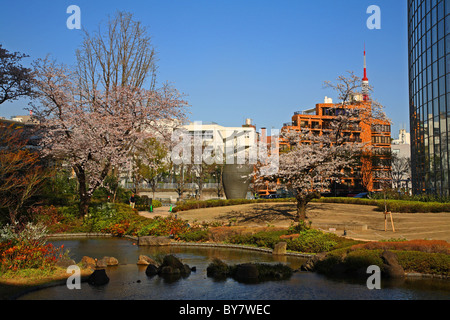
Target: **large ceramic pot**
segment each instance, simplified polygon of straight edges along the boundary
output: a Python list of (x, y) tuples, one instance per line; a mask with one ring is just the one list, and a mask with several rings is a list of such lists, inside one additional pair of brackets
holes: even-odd
[(251, 165), (226, 164), (224, 167), (222, 178), (224, 190), (227, 199), (245, 199), (247, 194), (248, 189), (251, 179), (251, 174), (253, 171), (253, 166)]

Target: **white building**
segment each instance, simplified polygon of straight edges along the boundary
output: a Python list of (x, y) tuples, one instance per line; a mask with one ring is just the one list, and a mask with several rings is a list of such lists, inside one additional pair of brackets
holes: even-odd
[(392, 166), (393, 181), (393, 186), (397, 188), (404, 188), (410, 191), (412, 187), (411, 182), (411, 172), (410, 163), (411, 155), (410, 134), (404, 129), (400, 129), (398, 139), (393, 140), (391, 144), (391, 150), (392, 154), (397, 156), (397, 159), (393, 159)]
[(201, 143), (196, 145), (203, 147), (203, 151), (206, 147), (215, 151), (217, 155), (221, 154), (223, 157), (223, 163), (234, 163), (231, 161), (237, 161), (237, 163), (241, 163), (242, 159), (248, 161), (251, 153), (256, 151), (256, 147), (257, 135), (255, 126), (251, 125), (251, 120), (247, 119), (244, 126), (238, 127), (225, 127), (213, 122), (193, 122), (182, 126), (182, 129), (186, 130), (194, 146), (197, 141)]

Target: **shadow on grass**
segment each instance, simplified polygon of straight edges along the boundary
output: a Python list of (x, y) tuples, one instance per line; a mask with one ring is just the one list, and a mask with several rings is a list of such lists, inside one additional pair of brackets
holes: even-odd
[(226, 220), (230, 221), (235, 220), (236, 223), (270, 223), (276, 220), (294, 220), (295, 216), (296, 209), (295, 204), (280, 203), (276, 205), (270, 204), (255, 204), (247, 209), (243, 210), (232, 210), (228, 212), (217, 217), (218, 219), (222, 220)]

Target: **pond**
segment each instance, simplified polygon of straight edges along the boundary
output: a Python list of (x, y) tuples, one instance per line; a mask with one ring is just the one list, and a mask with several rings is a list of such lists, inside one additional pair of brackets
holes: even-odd
[[(110, 279), (108, 284), (98, 287), (92, 286), (85, 282), (81, 283), (81, 290), (70, 290), (64, 285), (43, 289), (23, 295), (19, 299), (32, 300), (201, 300), (364, 300), (450, 300), (450, 281), (426, 279), (409, 279), (397, 281), (382, 280), (380, 290), (368, 290), (365, 279), (334, 279), (314, 273), (306, 272), (295, 272), (289, 280), (263, 282), (255, 284), (244, 284), (230, 278), (220, 281), (207, 277), (206, 269), (215, 256), (228, 264), (238, 264), (246, 262), (283, 263), (296, 270), (305, 260), (299, 257), (289, 256), (278, 257), (262, 252), (234, 249), (178, 246), (162, 247), (139, 247), (130, 240), (113, 238), (89, 238), (85, 239), (68, 239), (52, 240), (53, 244), (59, 246), (63, 244), (69, 250), (73, 259), (79, 262), (84, 255), (99, 259), (105, 256), (113, 256), (119, 260), (119, 266), (107, 267), (106, 272)], [(173, 254), (191, 267), (197, 267), (188, 277), (171, 282), (157, 276), (147, 277), (145, 273), (146, 266), (138, 266), (136, 262), (141, 254), (153, 257), (163, 254)]]

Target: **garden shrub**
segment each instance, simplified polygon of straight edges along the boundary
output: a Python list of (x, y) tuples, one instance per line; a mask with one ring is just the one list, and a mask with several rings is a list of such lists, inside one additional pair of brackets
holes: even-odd
[(13, 272), (21, 271), (25, 269), (37, 269), (46, 271), (53, 270), (58, 259), (64, 255), (63, 246), (59, 247), (55, 247), (51, 244), (46, 243), (47, 230), (44, 225), (40, 224), (27, 223), (23, 228), (19, 224), (11, 225), (7, 225), (0, 229), (0, 273)]
[(382, 250), (360, 250), (351, 252), (344, 258), (344, 262), (350, 272), (354, 272), (360, 269), (367, 269), (368, 266), (372, 265), (376, 265), (382, 268), (383, 264), (381, 257)]
[(314, 229), (308, 229), (310, 230), (301, 231), (297, 238), (290, 239), (286, 239), (287, 245), (287, 249), (289, 250), (301, 252), (314, 253), (326, 252), (332, 250), (338, 244), (330, 235)]
[(298, 234), (303, 231), (311, 229), (310, 224), (307, 224), (303, 219), (295, 224), (291, 224), (291, 225), (288, 229), (288, 234)]
[(83, 218), (79, 218), (79, 211), (77, 206), (64, 207), (58, 208), (57, 213), (51, 208), (49, 212), (38, 220), (46, 223), (47, 228), (53, 232), (84, 232), (107, 233), (117, 236), (129, 235), (133, 236), (164, 235), (171, 235), (176, 236), (187, 231), (190, 228), (186, 221), (172, 217), (163, 218), (157, 217), (150, 219), (140, 216), (137, 210), (124, 203), (108, 203), (94, 204), (89, 208), (89, 214)]
[[(209, 237), (211, 241), (218, 242), (222, 242), (226, 241), (227, 242), (234, 243), (231, 239), (235, 238), (236, 237), (240, 237), (244, 235), (243, 228), (239, 227), (233, 227), (219, 226), (217, 227), (212, 227), (208, 228), (209, 232)], [(239, 243), (239, 240), (235, 240), (237, 241), (236, 243)], [(247, 232), (246, 232), (247, 235), (251, 233)]]
[(338, 243), (335, 239), (334, 235), (324, 233), (318, 230), (312, 229), (309, 229), (299, 232), (298, 236), (291, 238), (285, 236), (291, 234), (286, 230), (279, 230), (259, 232), (254, 234), (237, 234), (229, 237), (228, 242), (235, 244), (252, 245), (259, 247), (274, 248), (276, 244), (282, 241), (287, 243), (287, 249), (292, 251), (312, 253), (316, 253), (329, 251), (335, 248)]
[(450, 255), (442, 253), (431, 253), (415, 251), (394, 251), (397, 255), (399, 263), (405, 270), (407, 272), (416, 272), (428, 274), (438, 274), (448, 276), (450, 276)]
[(285, 230), (276, 230), (272, 231), (258, 232), (254, 234), (240, 234), (232, 236), (227, 241), (234, 244), (253, 245), (260, 247), (271, 248), (273, 249), (276, 244), (280, 241), (280, 236), (285, 234), (288, 232)]
[(197, 230), (193, 231), (190, 231), (183, 233), (178, 236), (180, 241), (193, 242), (204, 242), (209, 240), (209, 231), (207, 230)]

